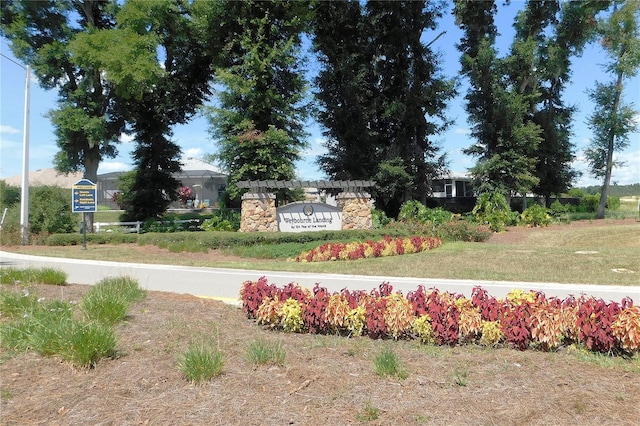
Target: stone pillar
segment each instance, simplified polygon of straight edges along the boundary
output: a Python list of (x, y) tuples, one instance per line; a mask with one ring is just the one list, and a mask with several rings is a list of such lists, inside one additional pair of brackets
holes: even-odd
[(354, 192), (339, 193), (336, 199), (338, 208), (339, 206), (342, 210), (342, 230), (353, 229), (372, 229), (373, 225), (371, 210), (371, 198), (370, 194), (363, 192), (354, 193)]
[(276, 204), (276, 195), (269, 193), (246, 193), (242, 196), (241, 213), (241, 219), (240, 232), (253, 232), (257, 231), (270, 232), (274, 232), (278, 231)]

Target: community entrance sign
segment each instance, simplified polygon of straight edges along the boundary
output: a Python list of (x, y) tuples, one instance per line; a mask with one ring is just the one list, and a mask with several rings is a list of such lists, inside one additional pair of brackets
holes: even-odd
[[(371, 196), (364, 190), (375, 186), (375, 182), (362, 180), (344, 181), (295, 181), (259, 180), (255, 181), (239, 181), (236, 187), (249, 190), (242, 197), (242, 205), (240, 231), (245, 232), (261, 231), (266, 232), (296, 232), (359, 229), (371, 229), (372, 225), (371, 204)], [(314, 188), (318, 190), (328, 189), (337, 194), (336, 199), (337, 206), (316, 202), (296, 202), (277, 208), (275, 191), (281, 189), (297, 189), (300, 188)]]
[(342, 209), (325, 203), (309, 202), (294, 202), (277, 209), (278, 231), (287, 232), (321, 231), (328, 230), (342, 230)]

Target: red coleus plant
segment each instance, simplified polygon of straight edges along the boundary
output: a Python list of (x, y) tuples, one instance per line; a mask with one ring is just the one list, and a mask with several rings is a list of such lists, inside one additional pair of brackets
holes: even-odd
[(325, 243), (312, 250), (303, 252), (295, 258), (290, 260), (298, 262), (313, 262), (324, 261), (347, 260), (398, 255), (420, 252), (438, 247), (442, 244), (442, 239), (435, 237), (426, 237), (416, 236), (409, 238), (398, 237), (394, 239), (388, 236), (377, 242), (369, 240), (362, 242), (340, 243)]
[[(413, 323), (426, 317), (433, 334), (433, 339), (437, 344), (444, 345), (482, 341), (486, 323), (497, 325), (505, 343), (522, 350), (532, 347), (550, 351), (562, 344), (583, 343), (589, 350), (602, 352), (640, 351), (640, 311), (628, 297), (620, 304), (615, 302), (607, 303), (600, 299), (569, 297), (565, 299), (547, 298), (540, 292), (511, 291), (505, 300), (498, 300), (479, 287), (473, 288), (471, 300), (459, 294), (441, 293), (436, 289), (427, 290), (422, 286), (404, 296), (400, 293), (393, 293), (393, 288), (387, 281), (369, 292), (361, 290), (346, 290), (332, 293), (316, 284), (312, 292), (293, 283), (280, 288), (268, 283), (264, 276), (256, 281), (246, 281), (241, 288), (242, 307), (249, 318), (260, 318), (260, 322), (272, 327), (281, 321), (281, 305), (294, 300), (301, 308), (299, 321), (303, 329), (311, 333), (345, 333), (366, 334), (373, 338), (412, 338)], [(359, 321), (357, 315), (365, 315)]]

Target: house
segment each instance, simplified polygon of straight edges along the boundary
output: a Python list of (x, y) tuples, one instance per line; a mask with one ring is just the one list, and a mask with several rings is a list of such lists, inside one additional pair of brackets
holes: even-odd
[[(199, 206), (210, 207), (216, 207), (219, 199), (226, 188), (228, 179), (217, 167), (196, 158), (189, 157), (182, 160), (182, 171), (173, 176), (180, 181), (182, 186), (191, 187), (194, 195), (196, 199), (187, 207)], [(115, 209), (119, 208), (113, 200), (113, 196), (118, 190), (117, 186), (119, 176), (124, 172), (114, 172), (98, 175), (97, 184), (97, 201), (99, 205), (103, 205)], [(185, 208), (180, 201), (175, 201), (169, 208)]]
[(470, 211), (476, 203), (476, 195), (472, 186), (472, 178), (470, 173), (450, 172), (441, 178), (433, 182), (432, 193), (432, 198), (428, 200), (427, 205), (430, 207), (442, 206), (451, 211), (458, 212), (463, 212)]

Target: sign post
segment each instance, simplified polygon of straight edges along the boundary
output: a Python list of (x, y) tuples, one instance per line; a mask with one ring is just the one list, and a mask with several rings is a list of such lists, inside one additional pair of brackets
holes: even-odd
[(72, 186), (72, 212), (76, 213), (80, 212), (83, 214), (82, 221), (82, 234), (83, 236), (82, 249), (86, 251), (86, 228), (85, 213), (90, 212), (96, 212), (97, 210), (96, 184), (87, 179), (82, 179)]

